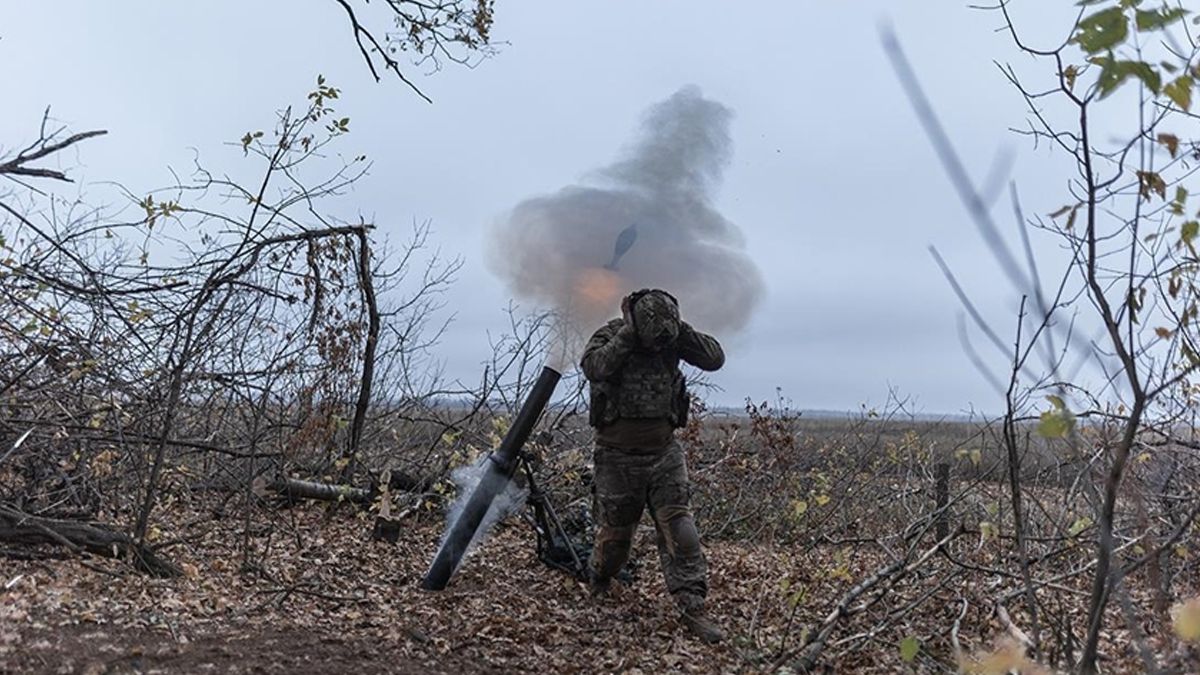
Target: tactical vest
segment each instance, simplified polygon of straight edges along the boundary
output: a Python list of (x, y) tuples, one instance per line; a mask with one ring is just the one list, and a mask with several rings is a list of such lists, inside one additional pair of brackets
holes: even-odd
[(590, 382), (589, 424), (598, 428), (611, 424), (618, 419), (652, 419), (665, 418), (676, 428), (686, 426), (688, 417), (689, 400), (684, 376), (679, 367), (679, 356), (672, 348), (655, 353), (635, 350), (629, 354), (623, 367), (612, 377), (602, 382)]

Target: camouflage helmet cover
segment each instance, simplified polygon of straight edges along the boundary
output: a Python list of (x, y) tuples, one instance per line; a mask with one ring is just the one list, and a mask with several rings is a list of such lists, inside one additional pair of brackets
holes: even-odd
[(677, 300), (671, 294), (659, 289), (643, 289), (632, 294), (630, 302), (634, 325), (641, 344), (646, 347), (662, 347), (672, 342), (679, 336), (680, 318)]

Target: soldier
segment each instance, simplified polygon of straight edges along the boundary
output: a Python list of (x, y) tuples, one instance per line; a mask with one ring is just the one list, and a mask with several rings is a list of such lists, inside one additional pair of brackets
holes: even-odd
[(724, 353), (718, 341), (680, 320), (677, 300), (664, 290), (644, 289), (622, 299), (622, 316), (597, 330), (587, 344), (580, 365), (590, 384), (589, 422), (596, 430), (594, 461), (594, 513), (598, 531), (589, 564), (591, 594), (602, 595), (628, 559), (632, 538), (645, 507), (649, 509), (658, 533), (658, 551), (666, 585), (682, 613), (682, 622), (700, 639), (711, 644), (725, 638), (721, 629), (706, 615), (707, 565), (689, 503), (690, 489), (683, 449), (675, 436), (675, 430), (687, 423), (689, 402), (680, 360), (711, 372), (724, 366)]

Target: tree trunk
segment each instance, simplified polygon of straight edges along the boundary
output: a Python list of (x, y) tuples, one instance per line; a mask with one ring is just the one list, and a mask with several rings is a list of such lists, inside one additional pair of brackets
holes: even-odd
[(349, 443), (342, 457), (347, 460), (342, 473), (343, 482), (348, 481), (352, 474), (355, 460), (359, 453), (362, 436), (370, 403), (373, 377), (380, 324), (380, 317), (375, 294), (370, 258), (370, 248), (365, 225), (356, 230), (359, 243), (359, 257), (358, 266), (359, 284), (365, 307), (368, 312), (368, 330), (364, 348), (360, 387), (354, 415), (351, 425)]
[(30, 515), (11, 508), (0, 506), (0, 541), (31, 545), (50, 544), (64, 546), (76, 552), (86, 552), (105, 557), (132, 561), (136, 569), (158, 577), (172, 577), (181, 575), (181, 570), (171, 563), (161, 558), (149, 547), (135, 541), (127, 535), (99, 526), (77, 521), (49, 519)]

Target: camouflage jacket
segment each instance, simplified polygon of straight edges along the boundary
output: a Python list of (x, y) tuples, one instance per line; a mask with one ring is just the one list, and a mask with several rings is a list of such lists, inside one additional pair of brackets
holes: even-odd
[(679, 366), (681, 360), (703, 370), (714, 371), (722, 367), (725, 359), (723, 349), (715, 338), (697, 331), (685, 322), (681, 322), (679, 336), (673, 343), (658, 352), (639, 348), (635, 331), (621, 319), (614, 319), (595, 332), (588, 342), (581, 360), (581, 367), (590, 384), (589, 422), (597, 428), (609, 425), (618, 419), (645, 419), (666, 418), (677, 428), (686, 425), (689, 405), (684, 378)]

